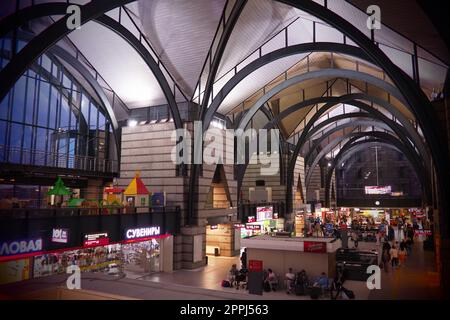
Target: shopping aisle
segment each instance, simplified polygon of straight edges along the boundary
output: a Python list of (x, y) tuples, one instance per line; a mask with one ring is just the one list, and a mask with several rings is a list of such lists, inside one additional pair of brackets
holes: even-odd
[(435, 258), (433, 252), (423, 250), (423, 242), (415, 241), (412, 253), (407, 259), (404, 266), (393, 268), (389, 265), (388, 272), (382, 269), (381, 280), (381, 290), (371, 290), (369, 297), (370, 300), (376, 300), (385, 299), (389, 300), (422, 299), (439, 299), (441, 295), (438, 275), (435, 268)]

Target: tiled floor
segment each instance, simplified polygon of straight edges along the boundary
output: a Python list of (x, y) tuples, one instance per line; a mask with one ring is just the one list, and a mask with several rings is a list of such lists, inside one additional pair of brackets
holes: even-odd
[[(82, 289), (138, 299), (194, 299), (198, 300), (209, 299), (280, 299), (284, 300), (301, 299), (310, 299), (309, 296), (302, 296), (288, 295), (282, 290), (275, 292), (264, 293), (263, 296), (249, 295), (247, 291), (221, 287), (221, 281), (227, 277), (228, 270), (233, 263), (239, 264), (239, 258), (215, 257), (209, 257), (207, 266), (193, 270), (179, 270), (172, 273), (163, 273), (148, 275), (137, 273), (128, 273), (127, 278), (123, 278), (101, 274), (87, 273), (82, 275)], [(423, 250), (422, 243), (416, 243), (412, 256), (407, 259), (406, 265), (387, 272), (382, 270), (381, 280), (382, 290), (368, 290), (365, 282), (357, 281), (346, 281), (344, 285), (348, 289), (353, 290), (357, 299), (436, 299), (440, 297), (439, 286), (434, 268), (434, 254)], [(0, 286), (0, 299), (12, 299), (16, 298), (31, 299), (55, 299), (56, 295), (55, 291), (57, 287), (65, 286), (66, 274), (44, 278), (31, 280), (16, 284)], [(376, 245), (372, 243), (360, 243), (359, 249), (377, 249)]]

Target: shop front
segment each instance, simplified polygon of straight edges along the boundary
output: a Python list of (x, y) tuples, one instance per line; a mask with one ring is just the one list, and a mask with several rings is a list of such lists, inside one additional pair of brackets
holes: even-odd
[[(155, 272), (171, 272), (173, 268), (173, 237), (171, 233), (173, 229), (163, 215), (161, 220), (158, 215), (136, 214), (128, 215), (94, 216), (84, 217), (76, 216), (38, 219), (34, 221), (35, 225), (21, 233), (21, 224), (11, 222), (9, 226), (11, 230), (8, 235), (5, 224), (1, 228), (2, 232), (0, 242), (0, 283), (7, 283), (65, 273), (68, 266), (75, 265), (79, 266), (82, 272), (102, 272), (112, 274), (129, 271), (134, 273), (147, 274)], [(10, 238), (12, 234), (17, 234), (17, 240), (2, 240)]]

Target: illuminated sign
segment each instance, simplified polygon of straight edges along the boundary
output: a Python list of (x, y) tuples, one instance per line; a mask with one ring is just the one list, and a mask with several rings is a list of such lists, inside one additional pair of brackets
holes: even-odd
[(53, 228), (52, 232), (52, 236), (51, 241), (57, 243), (62, 243), (67, 244), (68, 242), (68, 237), (69, 231), (68, 229), (58, 228)]
[(273, 207), (271, 206), (266, 206), (264, 207), (257, 207), (257, 211), (256, 209), (257, 215), (257, 221), (261, 221), (266, 220), (273, 219)]
[(126, 230), (125, 235), (126, 239), (133, 239), (142, 238), (160, 235), (160, 227), (158, 226), (150, 226), (152, 227), (136, 228)]
[(365, 194), (390, 194), (392, 193), (391, 186), (365, 186)]
[(247, 222), (251, 223), (252, 222), (256, 222), (255, 216), (248, 216), (248, 218)]
[(247, 224), (245, 228), (247, 229), (245, 230), (261, 230), (261, 225), (249, 225)]
[(326, 253), (326, 243), (324, 242), (313, 242), (305, 241), (304, 244), (304, 252), (317, 253)]
[(432, 231), (428, 229), (421, 230), (419, 229), (420, 230), (415, 230), (415, 235), (418, 236), (430, 236), (432, 235)]
[(109, 243), (108, 233), (98, 233), (96, 234), (89, 234), (85, 235), (83, 245), (85, 247), (102, 246), (110, 244)]
[(27, 240), (23, 240), (6, 242), (2, 242), (0, 246), (0, 256), (8, 256), (12, 255), (29, 253), (42, 251), (43, 246), (42, 239), (31, 239)]
[(218, 229), (218, 225), (211, 225), (210, 228), (211, 230), (215, 230)]
[(234, 228), (239, 229), (245, 228), (245, 224), (236, 224), (238, 223), (234, 224)]

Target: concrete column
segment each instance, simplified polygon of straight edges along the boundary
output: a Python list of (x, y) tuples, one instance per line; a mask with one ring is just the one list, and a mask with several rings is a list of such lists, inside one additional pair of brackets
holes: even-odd
[(161, 244), (162, 251), (161, 264), (161, 271), (164, 272), (172, 272), (174, 268), (173, 258), (174, 256), (173, 252), (174, 246), (174, 238), (173, 236), (169, 236), (169, 237), (162, 239)]

